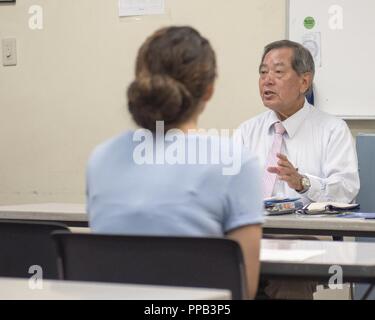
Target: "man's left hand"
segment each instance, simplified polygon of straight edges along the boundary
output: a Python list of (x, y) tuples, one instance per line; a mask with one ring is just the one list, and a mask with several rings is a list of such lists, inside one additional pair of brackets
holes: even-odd
[(302, 176), (299, 174), (297, 169), (291, 164), (286, 156), (282, 154), (276, 154), (279, 159), (277, 163), (279, 165), (276, 167), (269, 167), (267, 168), (268, 172), (277, 174), (279, 179), (286, 182), (290, 188), (297, 190), (295, 191), (300, 191), (303, 189), (302, 182)]

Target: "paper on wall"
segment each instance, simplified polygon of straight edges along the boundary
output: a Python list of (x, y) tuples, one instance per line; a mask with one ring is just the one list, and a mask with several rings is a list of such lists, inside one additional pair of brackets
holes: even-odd
[(165, 14), (165, 0), (119, 0), (119, 16), (131, 16), (150, 15)]
[(308, 32), (310, 33), (305, 33), (302, 37), (302, 44), (309, 50), (313, 57), (314, 61), (316, 67), (321, 67), (321, 33), (319, 32)]

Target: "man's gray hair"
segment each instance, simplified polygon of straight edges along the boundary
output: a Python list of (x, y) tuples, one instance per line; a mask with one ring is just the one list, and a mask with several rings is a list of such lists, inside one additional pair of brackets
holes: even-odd
[[(315, 64), (312, 56), (309, 50), (300, 44), (289, 40), (279, 40), (281, 41), (276, 41), (269, 44), (265, 46), (261, 62), (263, 63), (265, 57), (271, 50), (285, 48), (291, 48), (293, 51), (293, 55), (291, 63), (293, 70), (299, 75), (301, 75), (308, 72), (312, 74), (312, 80), (314, 79), (315, 71)], [(311, 91), (312, 87), (312, 82), (311, 87), (306, 93), (307, 95)]]
[(261, 59), (262, 63), (265, 57), (271, 50), (285, 48), (291, 48), (293, 51), (292, 63), (292, 67), (298, 75), (302, 75), (302, 74), (307, 72), (311, 72), (314, 77), (315, 71), (315, 66), (313, 58), (309, 50), (300, 44), (289, 40), (279, 40), (281, 41), (276, 41), (269, 44), (265, 46), (263, 55)]

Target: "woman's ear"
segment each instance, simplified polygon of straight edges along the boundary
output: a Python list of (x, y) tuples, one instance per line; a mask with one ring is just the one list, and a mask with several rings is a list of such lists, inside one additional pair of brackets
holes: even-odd
[(214, 85), (213, 83), (209, 85), (208, 85), (205, 93), (202, 99), (204, 102), (208, 102), (211, 98), (213, 96), (214, 90)]

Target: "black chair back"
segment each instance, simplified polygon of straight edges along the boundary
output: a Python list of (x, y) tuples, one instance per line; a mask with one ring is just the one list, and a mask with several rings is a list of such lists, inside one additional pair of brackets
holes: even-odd
[(176, 237), (152, 236), (133, 236), (67, 233), (63, 232), (54, 232), (52, 236), (56, 242), (61, 263), (61, 278), (68, 280), (114, 282), (126, 283), (194, 287), (216, 288), (227, 289), (231, 291), (233, 299), (245, 299), (246, 283), (242, 252), (237, 242), (228, 239), (218, 238)]
[[(29, 278), (34, 274), (36, 270), (41, 270), (44, 279), (58, 279), (57, 260), (56, 248), (50, 235), (52, 231), (60, 230), (69, 231), (68, 227), (63, 224), (58, 223), (40, 222), (20, 220), (0, 220), (0, 277), (6, 277)], [(41, 268), (33, 269), (32, 266), (40, 266)]]

